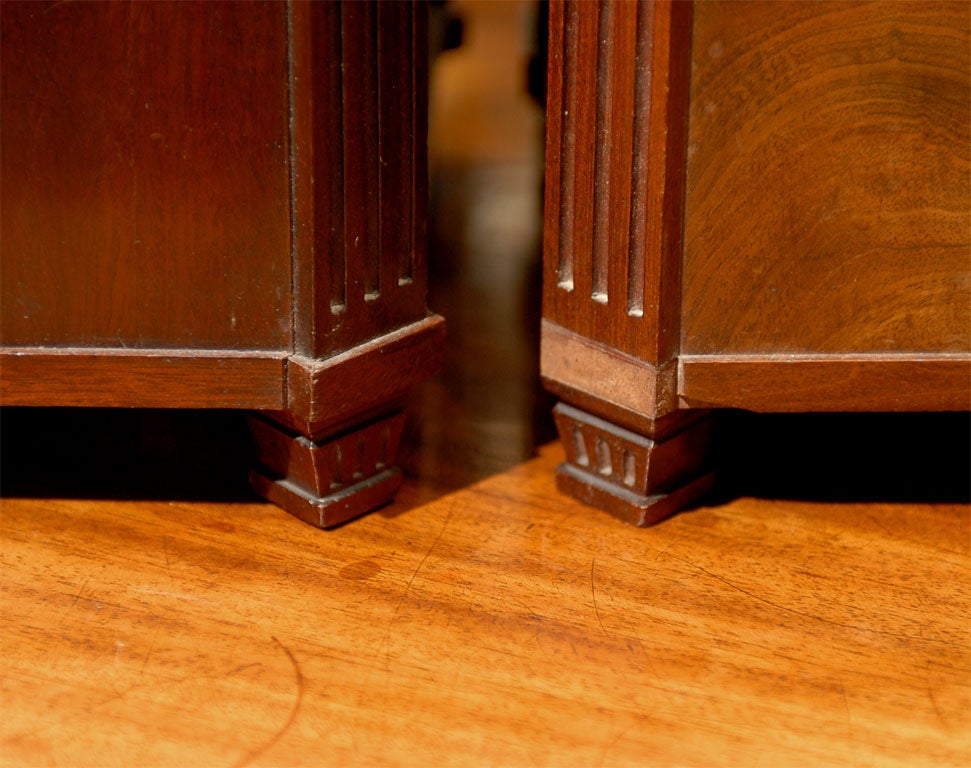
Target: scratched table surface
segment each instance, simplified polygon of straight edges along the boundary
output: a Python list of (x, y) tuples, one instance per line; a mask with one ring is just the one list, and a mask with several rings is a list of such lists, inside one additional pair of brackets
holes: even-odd
[(3, 766), (637, 765), (968, 765), (970, 755), (969, 508), (962, 504), (820, 503), (741, 498), (688, 512), (649, 530), (634, 529), (556, 494), (551, 475), (562, 449), (550, 444), (534, 459), (456, 492), (409, 480), (395, 505), (332, 532), (319, 532), (265, 503), (6, 498), (2, 503), (2, 762)]

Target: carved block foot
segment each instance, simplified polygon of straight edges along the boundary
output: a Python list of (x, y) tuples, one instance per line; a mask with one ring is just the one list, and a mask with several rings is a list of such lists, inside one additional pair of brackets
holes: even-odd
[(298, 434), (258, 416), (250, 416), (250, 425), (257, 451), (256, 465), (250, 472), (250, 481), (256, 492), (299, 518), (320, 528), (328, 528), (338, 525), (392, 501), (403, 481), (402, 473), (393, 463), (403, 427), (404, 415), (400, 412), (377, 420), (355, 430), (317, 440)]
[(711, 434), (711, 418), (704, 416), (689, 422), (660, 420), (652, 438), (620, 427), (562, 402), (554, 408), (555, 422), (568, 459), (558, 467), (556, 477), (558, 490), (583, 502), (604, 510), (634, 525), (647, 526), (673, 514), (699, 498), (712, 487), (714, 476), (706, 464)]

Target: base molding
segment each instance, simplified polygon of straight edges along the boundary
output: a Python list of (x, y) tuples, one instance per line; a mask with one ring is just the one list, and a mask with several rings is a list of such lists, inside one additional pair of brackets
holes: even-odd
[(760, 412), (863, 412), (964, 411), (971, 408), (971, 355), (963, 353), (874, 354), (849, 355), (682, 355), (679, 359), (679, 403), (686, 408), (736, 408)]
[(285, 353), (274, 351), (238, 351), (222, 349), (160, 349), (1, 347), (0, 352), (0, 403), (5, 406), (137, 407), (142, 408), (219, 408), (278, 409), (285, 406), (284, 381), (287, 362)]

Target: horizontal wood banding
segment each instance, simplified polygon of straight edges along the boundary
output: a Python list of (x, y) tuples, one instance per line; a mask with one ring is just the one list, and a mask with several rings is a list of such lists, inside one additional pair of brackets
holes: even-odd
[(657, 418), (675, 408), (675, 369), (674, 365), (658, 368), (607, 346), (578, 335), (544, 319), (541, 334), (541, 373), (546, 385), (561, 384), (584, 392), (594, 397), (630, 410), (650, 418)]
[(941, 356), (912, 354), (891, 356), (875, 355), (816, 357), (793, 355), (749, 356), (683, 356), (680, 361), (679, 390), (681, 404), (686, 407), (731, 407), (763, 412), (834, 411), (958, 411), (971, 409), (971, 356)]
[(7, 348), (0, 355), (0, 403), (6, 406), (30, 406), (228, 408), (275, 409), (283, 406), (285, 354), (268, 352), (240, 352), (224, 350), (131, 350), (84, 348)]
[(444, 496), (442, 486), (419, 480), (406, 481), (393, 507), (322, 536), (264, 504), (21, 498), (3, 499), (3, 763), (12, 766), (89, 764), (94, 743), (105, 765), (217, 765), (232, 761), (284, 765), (414, 764), (519, 766), (525, 764), (746, 766), (772, 754), (771, 765), (966, 766), (971, 737), (965, 725), (968, 713), (971, 507), (958, 503), (824, 503), (751, 497), (697, 509), (648, 530), (634, 530), (554, 492), (552, 475), (564, 452), (549, 444), (536, 459)]

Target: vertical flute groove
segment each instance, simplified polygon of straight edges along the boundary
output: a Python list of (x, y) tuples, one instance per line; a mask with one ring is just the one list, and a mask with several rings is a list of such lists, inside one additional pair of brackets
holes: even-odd
[(651, 91), (653, 42), (653, 5), (639, 2), (637, 14), (638, 37), (636, 54), (634, 142), (632, 156), (632, 197), (628, 259), (628, 285), (627, 308), (630, 315), (640, 317), (644, 312), (645, 254), (646, 240), (648, 161), (648, 129), (652, 95)]
[[(382, 194), (381, 156), (379, 152), (366, 158), (368, 183), (365, 193), (369, 210), (374, 213), (369, 217), (367, 243), (363, 256), (365, 261), (364, 276), (364, 297), (366, 301), (376, 300), (380, 295), (380, 278), (382, 254), (382, 212), (380, 203)], [(374, 46), (367, 54), (369, 82), (365, 84), (365, 97), (370, 113), (363, 127), (368, 131), (367, 145), (379, 148), (383, 120), (381, 92), (382, 85), (380, 61), (381, 51), (377, 45), (379, 24), (380, 4), (375, 4), (368, 17), (370, 29), (365, 39)]]
[[(346, 231), (346, 218), (343, 204), (338, 207), (337, 202), (343, 198), (346, 169), (345, 138), (343, 115), (344, 110), (343, 95), (343, 73), (338, 70), (337, 75), (340, 90), (333, 100), (341, 112), (340, 118), (335, 121), (335, 132), (339, 134), (337, 145), (329, 154), (334, 168), (329, 183), (328, 198), (339, 211), (332, 219), (338, 220), (338, 226), (331, 225), (327, 252), (329, 267), (329, 301), (332, 314), (339, 314), (346, 309), (346, 293), (347, 271), (344, 235)], [(339, 48), (333, 60), (342, 62), (344, 54), (344, 36), (342, 26), (343, 9), (338, 6), (333, 9), (332, 30), (328, 43)]]
[(573, 60), (577, 45), (577, 12), (571, 4), (565, 7), (562, 59), (563, 63), (563, 95), (562, 136), (560, 146), (560, 214), (557, 286), (572, 292), (574, 285), (574, 248), (575, 204), (576, 116), (573, 108), (576, 101), (576, 66)]
[(600, 303), (608, 303), (609, 256), (610, 194), (611, 171), (610, 167), (611, 111), (613, 96), (613, 82), (611, 76), (611, 23), (614, 3), (610, 0), (605, 0), (600, 3), (597, 36), (597, 65), (596, 146), (594, 162), (594, 185), (591, 278), (591, 298)]

